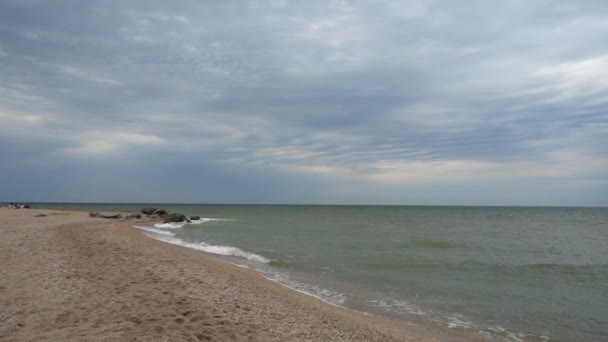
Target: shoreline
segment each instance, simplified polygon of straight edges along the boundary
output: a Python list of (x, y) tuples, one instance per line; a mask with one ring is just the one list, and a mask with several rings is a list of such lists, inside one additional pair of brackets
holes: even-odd
[[(470, 336), (428, 328), (339, 306), (267, 278), (254, 270), (239, 266), (206, 253), (154, 239), (132, 225), (145, 221), (114, 221), (88, 218), (87, 212), (28, 209), (0, 211), (0, 231), (2, 235), (0, 261), (6, 266), (0, 284), (0, 319), (0, 340), (27, 340), (38, 337), (51, 340), (81, 338), (143, 340), (166, 338), (170, 340), (300, 341), (311, 340), (340, 341), (458, 341), (481, 340)], [(33, 217), (44, 212), (48, 217)]]

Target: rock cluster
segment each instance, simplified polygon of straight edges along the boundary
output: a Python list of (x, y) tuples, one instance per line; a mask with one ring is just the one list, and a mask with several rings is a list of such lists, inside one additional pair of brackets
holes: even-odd
[(181, 222), (185, 221), (190, 222), (190, 221), (185, 215), (178, 213), (171, 213), (173, 214), (166, 215), (164, 218), (163, 223)]
[(163, 223), (182, 222), (186, 221), (187, 222), (192, 222), (186, 216), (180, 213), (168, 213), (166, 210), (153, 208), (143, 208), (139, 211), (143, 214), (147, 215), (148, 217), (155, 216), (163, 219)]
[[(151, 208), (142, 208), (138, 213), (134, 213), (126, 214), (125, 219), (142, 219), (143, 216), (148, 219), (152, 219), (157, 218), (163, 219), (163, 223), (184, 222), (191, 222), (191, 220), (198, 220), (201, 218), (198, 216), (193, 216), (190, 218), (180, 213), (170, 213), (165, 210), (161, 209)], [(118, 214), (108, 215), (97, 212), (89, 212), (89, 216), (94, 218), (115, 219), (122, 219), (123, 217), (120, 213)]]
[(139, 211), (142, 213), (146, 215), (151, 215), (155, 213), (156, 212), (156, 208), (143, 208)]
[(160, 209), (162, 210), (157, 210), (154, 214), (158, 215), (159, 217), (163, 218), (169, 214), (167, 211)]

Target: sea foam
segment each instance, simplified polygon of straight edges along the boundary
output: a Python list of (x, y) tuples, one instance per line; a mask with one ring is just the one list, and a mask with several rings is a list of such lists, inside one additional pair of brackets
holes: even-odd
[(202, 224), (206, 222), (213, 221), (222, 221), (225, 219), (209, 218), (201, 218), (197, 220), (190, 220), (190, 222), (183, 221), (181, 222), (158, 223), (157, 223), (153, 225), (157, 228), (166, 229), (178, 229), (182, 228), (186, 225), (193, 225)]
[(142, 226), (135, 226), (133, 227), (152, 233), (167, 236), (175, 236), (175, 233), (168, 231), (165, 230), (148, 227)]
[(270, 260), (262, 256), (257, 254), (244, 251), (236, 247), (228, 246), (216, 245), (212, 245), (202, 242), (192, 243), (194, 242), (187, 242), (181, 239), (173, 237), (158, 236), (157, 239), (165, 242), (209, 253), (214, 254), (239, 257), (244, 258), (248, 260), (260, 262), (266, 264), (270, 263)]
[(154, 224), (154, 227), (164, 229), (177, 229), (182, 228), (185, 224), (186, 226), (187, 222), (171, 222), (167, 223), (158, 223)]
[(147, 234), (148, 236), (165, 242), (213, 254), (238, 257), (257, 262), (266, 264), (270, 263), (270, 260), (260, 255), (253, 253), (244, 251), (236, 247), (219, 245), (211, 245), (204, 242), (189, 242), (175, 237), (176, 234), (164, 229), (178, 229), (183, 227), (187, 224), (202, 224), (206, 222), (223, 220), (224, 219), (208, 218), (201, 218), (197, 220), (192, 220), (189, 222), (182, 222), (160, 223), (154, 224), (155, 228), (140, 226), (134, 226), (152, 234)]
[(241, 258), (251, 261), (260, 263), (259, 266), (252, 264), (247, 265), (235, 263), (238, 266), (253, 269), (259, 272), (268, 279), (279, 283), (299, 292), (312, 296), (334, 305), (343, 305), (346, 297), (341, 293), (318, 286), (297, 281), (293, 279), (286, 274), (268, 269), (267, 265), (276, 263), (276, 261), (271, 260), (260, 255), (242, 250), (238, 247), (219, 245), (211, 245), (204, 242), (188, 242), (174, 236), (177, 234), (167, 230), (179, 229), (188, 224), (200, 224), (211, 221), (223, 221), (228, 219), (206, 218), (202, 218), (198, 220), (193, 220), (189, 223), (184, 222), (174, 223), (160, 223), (154, 224), (155, 228), (143, 226), (133, 226), (136, 228), (144, 230), (148, 236), (163, 242), (181, 246), (208, 253)]
[(384, 299), (372, 300), (368, 300), (365, 302), (373, 306), (381, 308), (389, 312), (401, 314), (426, 315), (426, 312), (423, 311), (415, 305), (407, 301), (401, 300), (397, 300), (389, 298)]

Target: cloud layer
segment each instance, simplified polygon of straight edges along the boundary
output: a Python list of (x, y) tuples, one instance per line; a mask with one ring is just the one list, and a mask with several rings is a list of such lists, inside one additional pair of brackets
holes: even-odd
[(511, 1), (500, 3), (481, 1), (227, 1), (221, 2), (175, 1), (170, 4), (158, 1), (8, 1), (0, 4), (0, 172), (0, 188), (5, 200), (23, 198), (27, 200), (335, 203), (608, 205), (608, 20), (608, 6), (602, 1)]

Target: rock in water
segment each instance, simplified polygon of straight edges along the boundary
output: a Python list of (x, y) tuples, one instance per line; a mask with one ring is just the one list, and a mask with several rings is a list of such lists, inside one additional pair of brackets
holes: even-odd
[(191, 215), (190, 220), (200, 220), (200, 216), (192, 216)]
[(135, 214), (131, 214), (126, 217), (128, 219), (140, 219), (141, 217), (142, 216), (138, 213), (133, 213)]
[(177, 213), (171, 213), (173, 214), (168, 214), (168, 215), (164, 217), (163, 223), (180, 222), (181, 222), (185, 221), (190, 222), (188, 218), (185, 215)]
[(168, 215), (168, 212), (164, 210), (160, 209), (162, 210), (159, 210), (155, 211), (155, 214), (159, 216), (161, 218), (163, 218)]
[(139, 211), (142, 213), (146, 215), (151, 215), (155, 213), (156, 212), (156, 208), (143, 208)]

